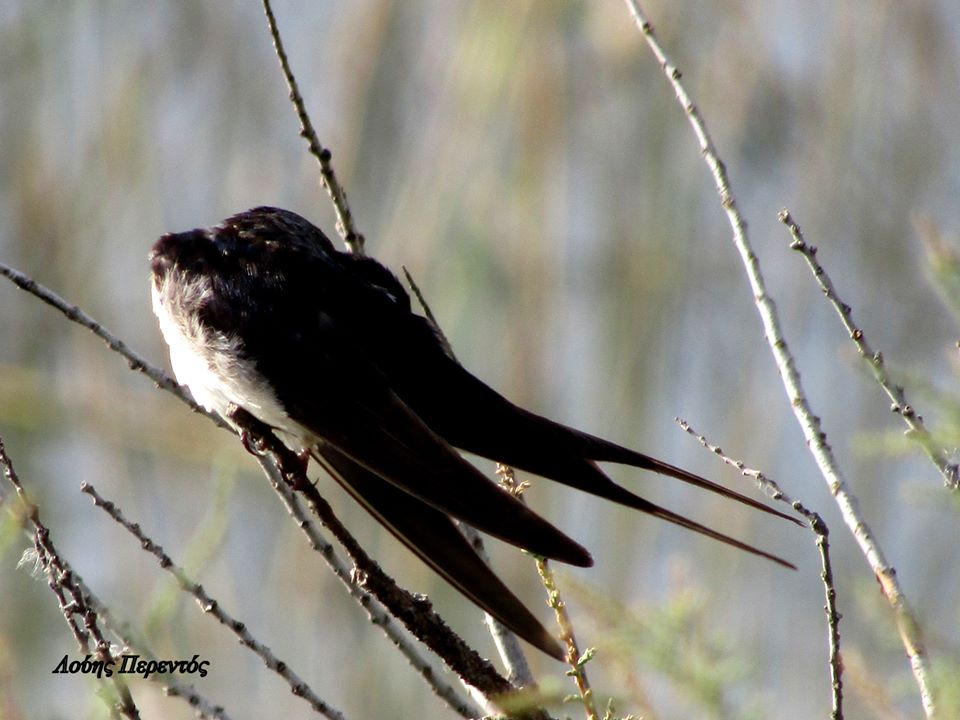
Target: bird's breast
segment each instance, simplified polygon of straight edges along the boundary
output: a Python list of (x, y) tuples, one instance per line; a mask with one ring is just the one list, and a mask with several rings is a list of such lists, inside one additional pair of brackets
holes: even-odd
[(268, 425), (283, 432), (286, 444), (297, 450), (310, 445), (310, 433), (289, 417), (268, 380), (259, 372), (254, 361), (247, 356), (242, 339), (239, 335), (225, 333), (203, 324), (199, 310), (213, 291), (203, 277), (187, 281), (168, 275), (152, 284), (152, 304), (163, 336), (169, 347), (171, 364), (177, 381), (188, 388), (198, 404), (228, 420), (228, 412), (231, 405), (240, 406)]

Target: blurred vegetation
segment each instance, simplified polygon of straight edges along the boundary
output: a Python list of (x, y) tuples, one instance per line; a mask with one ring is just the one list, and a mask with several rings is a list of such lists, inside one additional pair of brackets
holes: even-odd
[[(682, 111), (621, 3), (277, 0), (276, 15), (318, 132), (332, 150), (369, 252), (394, 268), (409, 267), (465, 365), (512, 398), (532, 409), (736, 486), (741, 480), (674, 427), (673, 416), (684, 416), (730, 453), (772, 475), (831, 525), (849, 680), (847, 718), (918, 717), (920, 707), (888, 610), (803, 446), (763, 338), (723, 214)], [(950, 448), (957, 433), (959, 203), (960, 11), (954, 2), (817, 4), (762, 0), (708, 5), (683, 0), (646, 4), (662, 41), (679, 66), (723, 156), (812, 401), (865, 513), (923, 621), (948, 717), (960, 713), (952, 684), (960, 658), (958, 511), (931, 465), (901, 442), (903, 428), (859, 366), (850, 345), (775, 216), (788, 205), (873, 343), (909, 381), (912, 401)], [(258, 203), (288, 206), (333, 232), (333, 216), (290, 110), (258, 2), (69, 3), (15, 0), (0, 5), (0, 257), (78, 304), (159, 365), (167, 358), (150, 311), (145, 255), (160, 233), (208, 225)], [(305, 706), (187, 601), (168, 613), (147, 613), (167, 579), (133, 542), (76, 490), (91, 481), (180, 561), (207, 543), (210, 557), (195, 555), (201, 583), (349, 717), (451, 717), (320, 566), (235, 441), (150, 386), (88, 334), (5, 282), (0, 287), (0, 435), (67, 558), (121, 618), (139, 626), (165, 618), (165, 652), (210, 658), (215, 671), (197, 686), (237, 718), (305, 714)], [(592, 590), (570, 603), (582, 644), (602, 647), (589, 669), (598, 696), (619, 698), (616, 712), (658, 717), (815, 717), (829, 711), (826, 635), (813, 536), (660, 479), (612, 468), (614, 476), (652, 499), (797, 562), (792, 574), (618, 508), (534, 481), (529, 501), (591, 548), (599, 565), (569, 577)], [(0, 717), (101, 717), (88, 679), (50, 677), (56, 661), (76, 650), (46, 584), (16, 567), (26, 543), (3, 517), (0, 534)], [(453, 626), (488, 655), (494, 652), (475, 611), (322, 480), (344, 521), (408, 588), (428, 593)], [(531, 562), (495, 544), (497, 570), (536, 609), (541, 599)], [(132, 687), (145, 717), (191, 718), (191, 709), (141, 682)], [(240, 476), (225, 496), (210, 489), (221, 467)], [(533, 657), (537, 676), (567, 682), (553, 661)]]

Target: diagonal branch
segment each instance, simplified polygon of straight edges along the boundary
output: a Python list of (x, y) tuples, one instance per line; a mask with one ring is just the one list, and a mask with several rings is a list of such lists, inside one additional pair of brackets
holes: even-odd
[(345, 720), (345, 716), (339, 710), (322, 700), (305, 681), (300, 678), (286, 663), (275, 656), (271, 650), (252, 635), (244, 623), (237, 620), (226, 611), (216, 599), (212, 598), (202, 586), (190, 579), (184, 570), (174, 562), (164, 550), (142, 531), (139, 525), (128, 520), (114, 502), (102, 498), (92, 485), (83, 482), (81, 491), (91, 496), (95, 505), (103, 510), (137, 539), (143, 549), (157, 559), (161, 567), (173, 576), (181, 589), (193, 596), (203, 612), (210, 614), (236, 635), (240, 642), (258, 655), (267, 667), (282, 677), (289, 685), (293, 694), (306, 700), (315, 711), (332, 720)]
[[(123, 716), (131, 720), (139, 720), (140, 714), (126, 683), (118, 674), (112, 671), (116, 658), (100, 627), (102, 623), (96, 610), (91, 604), (71, 569), (62, 558), (51, 539), (49, 530), (40, 518), (38, 507), (30, 501), (7, 452), (2, 438), (0, 438), (0, 465), (7, 480), (14, 488), (25, 510), (24, 526), (29, 525), (32, 529), (35, 556), (48, 580), (48, 585), (58, 600), (59, 607), (81, 651), (90, 653), (92, 641), (97, 676), (105, 686), (112, 686), (113, 696), (109, 693), (103, 694), (103, 699), (111, 706), (111, 717)], [(109, 682), (100, 677), (105, 668), (112, 668), (106, 674), (109, 678)], [(86, 656), (84, 663), (88, 663), (90, 655)]]
[(311, 509), (349, 554), (355, 565), (355, 573), (363, 587), (374, 596), (419, 639), (441, 658), (458, 675), (489, 698), (512, 692), (515, 688), (460, 638), (450, 630), (425, 598), (415, 596), (399, 587), (363, 549), (333, 513), (329, 505), (306, 476), (304, 462), (281, 442), (268, 427), (241, 408), (235, 408), (230, 419), (237, 424), (243, 434), (245, 446), (255, 455), (272, 455), (285, 481), (294, 489), (306, 497)]
[(480, 708), (461, 695), (458, 690), (444, 680), (422, 654), (416, 644), (402, 629), (381, 603), (356, 582), (356, 573), (338, 553), (335, 547), (321, 535), (316, 525), (306, 513), (293, 489), (289, 486), (276, 465), (265, 458), (257, 457), (259, 462), (273, 489), (307, 539), (312, 549), (317, 552), (353, 598), (361, 605), (373, 625), (379, 627), (438, 697), (464, 718), (473, 718), (482, 715)]
[(70, 320), (88, 329), (105, 341), (109, 348), (126, 359), (131, 370), (145, 374), (160, 388), (173, 394), (197, 412), (206, 415), (223, 427), (228, 426), (221, 420), (198, 406), (184, 389), (158, 368), (150, 364), (124, 342), (77, 306), (69, 302), (23, 273), (5, 264), (0, 261), (0, 274), (8, 278), (16, 285), (62, 313)]
[(854, 323), (851, 306), (840, 298), (827, 271), (817, 259), (817, 247), (806, 243), (802, 231), (788, 210), (784, 209), (777, 215), (780, 222), (787, 226), (793, 239), (790, 247), (803, 255), (824, 295), (834, 307), (850, 337), (877, 382), (892, 402), (891, 410), (901, 416), (908, 429), (907, 435), (918, 443), (941, 474), (946, 487), (953, 490), (960, 490), (960, 469), (956, 463), (949, 462), (943, 449), (936, 445), (921, 416), (907, 401), (904, 388), (894, 383), (887, 372), (882, 354), (871, 347), (862, 329)]
[(806, 439), (807, 444), (839, 507), (844, 520), (859, 545), (878, 581), (891, 608), (917, 684), (926, 717), (933, 717), (936, 713), (931, 667), (921, 637), (920, 626), (897, 579), (895, 568), (887, 561), (877, 539), (863, 518), (856, 496), (850, 492), (818, 418), (807, 400), (794, 359), (787, 346), (775, 305), (767, 290), (757, 257), (748, 240), (746, 223), (738, 208), (731, 190), (725, 167), (709, 135), (704, 120), (681, 81), (681, 73), (669, 59), (655, 36), (652, 26), (640, 7), (638, 0), (625, 0), (649, 47), (656, 57), (682, 106), (700, 146), (701, 153), (709, 168), (733, 232), (733, 241), (744, 265), (756, 307), (793, 411)]
[[(490, 614), (485, 612), (484, 618), (508, 674), (508, 679), (519, 687), (534, 686), (535, 680), (517, 636)], [(440, 326), (419, 287), (406, 266), (401, 266), (405, 278), (423, 310), (428, 321), (435, 331), (445, 351), (454, 359), (455, 354), (447, 337)], [(479, 532), (468, 524), (457, 521), (458, 527), (484, 562), (490, 565), (490, 560)]]
[(357, 231), (347, 199), (346, 192), (336, 176), (332, 163), (332, 152), (321, 144), (307, 112), (304, 102), (287, 57), (272, 9), (270, 0), (262, 0), (265, 13), (276, 54), (289, 91), (289, 98), (293, 104), (301, 126), (300, 136), (307, 140), (310, 152), (317, 160), (320, 166), (321, 183), (330, 196), (337, 216), (336, 227), (351, 251), (360, 255), (364, 254), (364, 236)]
[(832, 698), (831, 720), (843, 720), (843, 705), (842, 660), (840, 652), (840, 637), (839, 624), (841, 616), (837, 608), (837, 595), (833, 576), (829, 542), (829, 528), (818, 513), (807, 508), (798, 500), (793, 499), (781, 489), (778, 483), (760, 471), (748, 468), (742, 461), (736, 460), (724, 454), (721, 448), (710, 443), (705, 436), (698, 434), (684, 419), (676, 418), (676, 422), (689, 434), (697, 438), (701, 445), (716, 455), (725, 463), (735, 468), (744, 476), (754, 478), (763, 491), (769, 494), (772, 499), (786, 503), (806, 518), (812, 531), (816, 536), (816, 544), (821, 557), (821, 577), (825, 591), (825, 603), (824, 610), (827, 616), (828, 628), (829, 664), (831, 678)]

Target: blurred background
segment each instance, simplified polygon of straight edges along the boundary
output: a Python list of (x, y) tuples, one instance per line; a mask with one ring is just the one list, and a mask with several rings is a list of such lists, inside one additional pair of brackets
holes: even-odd
[[(464, 364), (510, 398), (536, 411), (750, 492), (754, 489), (673, 424), (680, 415), (731, 454), (770, 475), (829, 523), (842, 620), (848, 718), (919, 718), (920, 702), (886, 603), (803, 444), (762, 332), (724, 214), (685, 117), (622, 2), (276, 1), (277, 18), (320, 139), (330, 147), (370, 255), (413, 274)], [(954, 2), (684, 2), (647, 2), (652, 21), (704, 115), (724, 161), (808, 392), (854, 493), (920, 618), (944, 695), (954, 694), (960, 656), (960, 508), (931, 464), (903, 440), (902, 425), (868, 375), (775, 214), (788, 205), (861, 324), (948, 450), (957, 443), (957, 254), (960, 250), (960, 10)], [(212, 672), (194, 683), (235, 718), (307, 716), (309, 708), (185, 596), (129, 536), (77, 490), (85, 480), (119, 505), (255, 634), (347, 717), (454, 717), (374, 628), (306, 544), (240, 443), (137, 375), (92, 335), (5, 281), (0, 283), (0, 435), (61, 551), (105, 602), (163, 657), (209, 659)], [(169, 365), (150, 307), (146, 253), (159, 234), (209, 225), (256, 204), (297, 210), (334, 235), (333, 214), (297, 128), (258, 2), (61, 3), (11, 0), (0, 4), (0, 258), (79, 305), (157, 365)], [(657, 502), (795, 561), (795, 573), (600, 501), (533, 479), (528, 501), (594, 551), (595, 569), (558, 568), (580, 641), (601, 648), (589, 669), (597, 694), (648, 718), (803, 718), (826, 716), (830, 702), (823, 592), (812, 534), (659, 477), (611, 467), (613, 477)], [(0, 716), (7, 718), (105, 718), (90, 677), (50, 675), (62, 656), (78, 654), (45, 581), (16, 566), (28, 542), (7, 513), (0, 513)], [(402, 548), (326, 479), (320, 487), (364, 544), (408, 589), (428, 593), (451, 625), (487, 655), (494, 653), (478, 612)], [(550, 619), (529, 558), (491, 541), (496, 568), (545, 622)], [(190, 707), (145, 682), (132, 683), (143, 717), (192, 718)], [(535, 672), (547, 687), (572, 689), (557, 663), (531, 652)]]

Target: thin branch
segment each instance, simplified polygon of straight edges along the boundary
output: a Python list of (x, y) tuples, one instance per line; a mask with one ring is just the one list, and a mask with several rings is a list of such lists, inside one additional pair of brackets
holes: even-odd
[(212, 705), (203, 696), (199, 695), (193, 685), (182, 685), (165, 679), (162, 684), (164, 694), (169, 697), (181, 698), (189, 704), (201, 718), (214, 718), (218, 720), (230, 720), (222, 706)]
[(222, 419), (206, 411), (194, 402), (185, 389), (174, 381), (161, 370), (148, 362), (125, 343), (77, 306), (67, 301), (52, 291), (21, 272), (5, 264), (0, 261), (0, 274), (8, 278), (16, 285), (59, 311), (70, 320), (88, 329), (104, 341), (110, 349), (126, 359), (131, 370), (142, 373), (148, 377), (160, 388), (171, 393), (198, 413), (205, 415), (222, 427), (229, 428)]
[(415, 596), (398, 586), (363, 549), (333, 513), (329, 505), (306, 476), (304, 463), (274, 435), (268, 427), (241, 408), (235, 408), (231, 418), (242, 430), (246, 447), (255, 455), (272, 455), (284, 479), (292, 488), (305, 496), (312, 511), (349, 554), (355, 566), (354, 578), (415, 636), (443, 660), (451, 670), (494, 702), (497, 696), (512, 693), (516, 689), (449, 628), (433, 610), (429, 600), (421, 596)]
[(200, 584), (193, 582), (182, 568), (175, 564), (169, 556), (141, 530), (140, 526), (127, 520), (115, 504), (99, 495), (93, 485), (82, 483), (81, 491), (91, 496), (95, 505), (103, 510), (114, 520), (134, 536), (140, 543), (142, 549), (151, 554), (158, 560), (160, 566), (174, 577), (180, 588), (194, 597), (202, 611), (210, 614), (237, 636), (241, 643), (259, 656), (266, 666), (284, 679), (290, 687), (293, 694), (306, 700), (315, 711), (332, 720), (345, 720), (344, 714), (321, 699), (310, 686), (293, 671), (287, 663), (276, 657), (268, 647), (256, 640), (243, 623), (235, 619), (221, 607), (220, 603), (209, 595)]
[(444, 680), (399, 627), (393, 618), (376, 599), (356, 582), (355, 573), (339, 555), (334, 547), (320, 533), (317, 527), (305, 513), (295, 493), (286, 482), (276, 465), (261, 457), (258, 461), (265, 472), (272, 487), (288, 511), (307, 538), (312, 549), (319, 553), (334, 574), (365, 611), (373, 625), (378, 626), (393, 643), (439, 698), (443, 700), (456, 712), (465, 718), (473, 718), (482, 715), (482, 709), (459, 694), (455, 688)]
[[(526, 656), (515, 633), (489, 613), (484, 612), (484, 621), (496, 647), (507, 674), (507, 678), (512, 685), (519, 688), (535, 687), (536, 682)], [(481, 535), (474, 527), (460, 521), (456, 521), (459, 530), (464, 535), (475, 551), (486, 564), (490, 566), (491, 562)]]
[(307, 140), (310, 152), (318, 161), (321, 174), (321, 183), (330, 196), (337, 216), (336, 227), (351, 251), (360, 255), (364, 255), (364, 236), (357, 231), (347, 199), (345, 190), (337, 178), (332, 163), (332, 152), (321, 144), (310, 119), (287, 57), (272, 9), (270, 0), (263, 0), (263, 6), (276, 54), (289, 91), (289, 98), (293, 104), (301, 126), (300, 136)]
[[(321, 174), (321, 183), (328, 193), (334, 206), (337, 217), (337, 229), (352, 252), (360, 255), (364, 254), (364, 237), (355, 227), (345, 190), (337, 178), (332, 165), (332, 152), (321, 144), (311, 121), (288, 59), (272, 8), (270, 0), (262, 0), (264, 10), (273, 44), (289, 93), (289, 98), (295, 109), (301, 127), (300, 136), (307, 140), (310, 152), (319, 162)], [(315, 510), (322, 506), (315, 500), (322, 500), (317, 493), (316, 498), (311, 498)], [(433, 676), (428, 673), (425, 665), (421, 665), (421, 674), (429, 679)], [(408, 655), (416, 668), (419, 664), (412, 657)], [(330, 511), (331, 520), (335, 519)]]
[(561, 629), (561, 638), (566, 648), (566, 660), (570, 667), (566, 674), (572, 677), (577, 688), (579, 701), (583, 706), (588, 720), (598, 720), (598, 716), (593, 691), (586, 673), (585, 665), (594, 657), (594, 648), (589, 648), (581, 655), (575, 635), (572, 623), (561, 595), (553, 571), (546, 558), (536, 556), (536, 567), (542, 583), (548, 594), (548, 604), (553, 611), (557, 622)]
[(402, 271), (411, 289), (424, 312), (426, 318), (434, 330), (442, 346), (450, 357), (456, 359), (452, 346), (439, 324), (419, 287), (406, 267), (407, 266), (401, 265)]
[[(554, 612), (555, 618), (560, 628), (560, 638), (566, 649), (566, 661), (571, 668), (565, 673), (573, 678), (577, 688), (580, 702), (583, 706), (588, 720), (598, 720), (598, 716), (593, 691), (586, 674), (585, 665), (592, 659), (594, 652), (592, 648), (581, 654), (577, 642), (572, 622), (566, 610), (566, 605), (562, 597), (553, 572), (546, 558), (529, 553), (534, 558), (538, 574), (547, 593), (547, 603)], [(513, 468), (502, 463), (497, 466), (497, 475), (503, 488), (522, 501), (522, 495), (528, 486), (527, 483), (517, 482)]]
[(887, 372), (882, 353), (873, 350), (860, 327), (853, 321), (852, 307), (840, 298), (830, 277), (817, 258), (817, 247), (806, 243), (802, 231), (788, 210), (782, 209), (778, 215), (779, 221), (787, 226), (793, 239), (789, 247), (802, 254), (825, 296), (834, 307), (850, 337), (877, 382), (890, 399), (892, 412), (900, 415), (909, 429), (907, 435), (919, 444), (943, 477), (945, 486), (953, 490), (960, 490), (960, 469), (956, 463), (949, 462), (943, 449), (937, 445), (926, 428), (922, 417), (907, 401), (904, 388), (894, 383)]
[[(60, 609), (81, 651), (89, 654), (91, 638), (93, 642), (93, 653), (101, 669), (97, 674), (99, 678), (104, 667), (112, 668), (115, 661), (110, 644), (102, 634), (96, 610), (88, 603), (85, 595), (75, 580), (73, 572), (61, 557), (50, 537), (49, 529), (41, 522), (38, 507), (30, 501), (7, 452), (2, 437), (0, 437), (0, 460), (6, 479), (14, 488), (26, 511), (25, 518), (33, 530), (34, 545), (37, 561), (47, 577), (49, 586), (58, 600)], [(103, 696), (104, 700), (110, 702), (113, 715), (118, 713), (131, 720), (139, 720), (139, 711), (126, 684), (119, 674), (111, 672), (107, 675), (116, 695), (115, 699)]]
[(762, 490), (774, 500), (784, 502), (806, 518), (816, 537), (816, 543), (821, 559), (821, 579), (824, 585), (825, 597), (825, 611), (828, 623), (829, 664), (832, 694), (831, 720), (843, 720), (843, 689), (839, 623), (842, 616), (837, 609), (837, 595), (832, 570), (832, 565), (829, 546), (829, 528), (819, 514), (806, 508), (799, 500), (794, 500), (773, 480), (760, 471), (749, 468), (742, 462), (725, 455), (720, 447), (710, 444), (703, 434), (698, 434), (684, 419), (676, 418), (676, 422), (688, 433), (697, 438), (701, 445), (716, 455), (725, 463), (737, 469), (743, 476), (753, 478)]
[(793, 410), (805, 436), (807, 444), (837, 502), (845, 522), (860, 546), (890, 605), (918, 687), (926, 717), (935, 717), (936, 711), (930, 664), (921, 637), (920, 626), (897, 579), (895, 569), (888, 562), (876, 538), (863, 518), (856, 498), (850, 491), (828, 443), (819, 419), (812, 410), (806, 398), (795, 362), (787, 346), (774, 303), (766, 288), (757, 257), (748, 241), (746, 224), (737, 207), (724, 166), (710, 137), (703, 119), (681, 81), (681, 73), (669, 60), (655, 36), (652, 26), (640, 8), (638, 0), (625, 0), (645, 40), (657, 59), (688, 119), (700, 146), (701, 153), (709, 168), (733, 232), (733, 241), (744, 265), (767, 341), (771, 349)]

